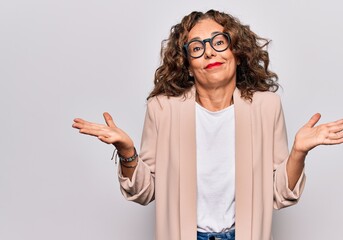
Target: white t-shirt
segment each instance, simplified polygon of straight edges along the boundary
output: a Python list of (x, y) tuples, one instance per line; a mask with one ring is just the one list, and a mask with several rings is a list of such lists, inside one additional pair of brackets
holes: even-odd
[(215, 112), (211, 112), (200, 105), (196, 103), (196, 138), (197, 160), (197, 229), (201, 232), (225, 232), (234, 225), (235, 221), (235, 139), (234, 104), (222, 110)]

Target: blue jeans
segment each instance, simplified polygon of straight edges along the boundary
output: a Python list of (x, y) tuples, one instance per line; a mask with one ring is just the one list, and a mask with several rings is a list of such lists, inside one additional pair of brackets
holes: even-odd
[(197, 232), (197, 240), (235, 240), (235, 229), (232, 229), (227, 232), (223, 233), (215, 233), (207, 232), (205, 233), (201, 232)]

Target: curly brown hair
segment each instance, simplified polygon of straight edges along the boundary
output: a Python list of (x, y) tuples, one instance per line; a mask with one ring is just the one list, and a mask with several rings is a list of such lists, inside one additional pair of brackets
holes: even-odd
[(224, 32), (230, 33), (231, 41), (230, 49), (239, 63), (236, 70), (236, 86), (241, 92), (241, 96), (246, 99), (251, 101), (255, 91), (277, 91), (279, 87), (277, 74), (268, 69), (269, 63), (269, 57), (266, 48), (270, 41), (260, 37), (250, 30), (249, 25), (244, 25), (236, 18), (226, 13), (214, 10), (210, 10), (205, 13), (195, 11), (184, 17), (181, 22), (172, 27), (168, 39), (162, 41), (161, 54), (162, 61), (160, 66), (156, 69), (154, 81), (155, 87), (148, 97), (148, 99), (157, 95), (176, 96), (184, 95), (194, 84), (194, 77), (189, 76), (189, 63), (185, 52), (183, 46), (187, 41), (189, 31), (200, 21), (204, 19), (212, 19), (224, 27)]

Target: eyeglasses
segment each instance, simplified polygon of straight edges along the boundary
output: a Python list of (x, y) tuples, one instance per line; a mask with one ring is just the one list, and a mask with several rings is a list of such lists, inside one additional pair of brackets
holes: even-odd
[(200, 58), (205, 52), (206, 46), (206, 42), (209, 42), (211, 47), (215, 50), (215, 51), (220, 52), (227, 50), (230, 45), (231, 41), (230, 35), (227, 33), (218, 33), (216, 34), (210, 38), (209, 38), (202, 40), (192, 40), (184, 45), (184, 47), (188, 55), (193, 58)]

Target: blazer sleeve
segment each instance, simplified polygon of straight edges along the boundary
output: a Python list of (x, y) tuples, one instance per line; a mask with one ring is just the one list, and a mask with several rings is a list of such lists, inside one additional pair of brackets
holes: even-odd
[(288, 178), (286, 168), (289, 155), (287, 140), (286, 129), (284, 117), (281, 102), (279, 96), (278, 98), (276, 110), (274, 129), (274, 170), (273, 175), (274, 181), (273, 185), (274, 189), (274, 208), (279, 209), (293, 205), (297, 203), (303, 191), (305, 183), (306, 177), (303, 170), (293, 190), (290, 190), (288, 184)]
[(146, 205), (154, 200), (155, 184), (155, 158), (157, 135), (157, 129), (156, 125), (155, 116), (152, 105), (150, 100), (147, 106), (146, 114), (144, 124), (141, 143), (141, 150), (138, 159), (138, 164), (134, 172), (131, 180), (128, 178), (122, 175), (120, 163), (118, 165), (118, 177), (120, 185), (120, 189), (123, 195), (127, 200), (136, 202), (142, 205)]

